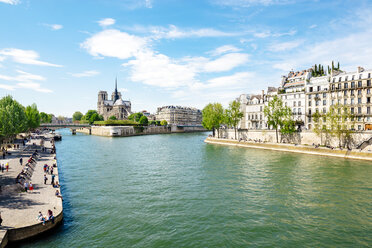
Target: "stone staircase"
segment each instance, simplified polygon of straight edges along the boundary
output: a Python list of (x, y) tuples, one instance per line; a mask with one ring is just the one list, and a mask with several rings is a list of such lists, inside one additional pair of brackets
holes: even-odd
[(361, 151), (363, 150), (370, 145), (372, 145), (372, 137), (370, 137), (370, 138), (364, 141), (358, 145), (357, 144), (356, 148), (361, 150)]

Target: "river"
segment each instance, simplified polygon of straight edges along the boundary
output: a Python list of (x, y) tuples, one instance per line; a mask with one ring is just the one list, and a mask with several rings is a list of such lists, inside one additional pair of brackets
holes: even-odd
[(290, 153), (205, 144), (206, 133), (153, 135), (119, 138), (98, 137), (80, 134), (72, 136), (68, 130), (62, 130), (63, 140), (56, 143), (58, 164), (64, 199), (64, 222), (54, 233), (15, 245), (19, 247), (224, 247), (365, 247), (372, 245), (372, 164), (368, 162)]

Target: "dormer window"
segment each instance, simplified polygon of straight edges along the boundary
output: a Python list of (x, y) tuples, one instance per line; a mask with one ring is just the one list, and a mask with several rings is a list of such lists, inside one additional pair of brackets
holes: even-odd
[(352, 75), (352, 80), (354, 80), (355, 76), (356, 75)]

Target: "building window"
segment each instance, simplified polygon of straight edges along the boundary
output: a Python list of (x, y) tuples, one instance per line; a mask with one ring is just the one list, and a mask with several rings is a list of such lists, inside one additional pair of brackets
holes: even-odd
[(333, 78), (333, 82), (334, 84), (336, 79), (334, 78)]
[(371, 78), (371, 73), (369, 73), (368, 76), (368, 78)]
[(348, 83), (344, 83), (344, 88), (347, 89), (348, 87)]
[(296, 102), (294, 100), (293, 105), (294, 106), (296, 106)]
[(340, 84), (339, 82), (338, 87), (337, 89), (341, 89), (341, 82)]
[(353, 107), (350, 109), (352, 115), (353, 113), (354, 115), (354, 108)]
[(351, 82), (351, 88), (355, 88), (355, 82)]
[(309, 109), (309, 115), (313, 114), (312, 113), (311, 109)]
[(317, 86), (317, 91), (320, 91), (321, 90), (320, 86)]
[(331, 86), (332, 91), (333, 90), (335, 89), (335, 85), (333, 83)]
[(298, 115), (301, 115), (302, 113), (302, 112), (301, 108), (298, 108)]
[(347, 103), (347, 99), (344, 99), (344, 105), (348, 104)]
[(326, 96), (326, 93), (323, 93), (323, 98), (327, 97)]
[(371, 103), (371, 97), (367, 97), (367, 103)]
[(260, 106), (260, 110), (262, 113), (262, 108), (264, 107)]
[(351, 96), (354, 96), (354, 90), (351, 90)]
[(347, 96), (347, 91), (345, 89), (344, 94), (344, 96)]
[(311, 93), (309, 96), (308, 94), (308, 99), (311, 99), (312, 97)]
[(313, 92), (313, 87), (309, 87), (309, 92)]
[(367, 94), (370, 94), (370, 89), (367, 89)]
[(326, 103), (326, 100), (323, 100), (323, 104), (325, 107)]
[(362, 81), (358, 81), (358, 87), (362, 87)]
[(361, 104), (362, 102), (362, 98), (358, 98), (358, 104)]
[(358, 125), (358, 130), (361, 130), (361, 125)]
[(354, 80), (355, 76), (356, 75), (352, 75), (352, 80)]
[(339, 82), (341, 82), (342, 78), (340, 76), (339, 78)]
[(331, 105), (334, 105), (334, 100), (332, 98)]
[(371, 86), (371, 80), (369, 80), (371, 79), (367, 80), (367, 86)]
[(309, 101), (308, 104), (308, 106), (312, 107), (311, 106), (311, 102), (313, 101)]
[(323, 108), (323, 113), (326, 113), (326, 108)]
[(362, 74), (359, 74), (359, 79), (362, 79)]
[(358, 107), (358, 114), (361, 114), (362, 110), (361, 112), (361, 107)]
[(345, 79), (345, 81), (348, 81), (348, 76), (346, 76)]
[(354, 98), (351, 98), (351, 104), (354, 104)]
[(296, 108), (293, 108), (293, 113), (295, 116), (296, 112)]
[(361, 95), (362, 91), (361, 93), (361, 90), (358, 90), (358, 95)]
[(301, 106), (301, 101), (298, 101), (298, 106)]
[(317, 100), (316, 102), (316, 106), (319, 106), (319, 102), (321, 101)]
[(372, 113), (370, 111), (370, 107), (367, 107), (367, 114), (368, 114)]

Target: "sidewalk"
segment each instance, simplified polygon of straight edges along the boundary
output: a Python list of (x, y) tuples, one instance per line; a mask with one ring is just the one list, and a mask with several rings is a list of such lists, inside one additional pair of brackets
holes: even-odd
[[(47, 215), (48, 209), (52, 210), (55, 217), (62, 212), (62, 199), (55, 196), (56, 188), (51, 187), (51, 175), (47, 175), (48, 179), (47, 184), (44, 186), (44, 176), (43, 165), (46, 164), (51, 165), (55, 162), (54, 158), (55, 154), (50, 154), (50, 149), (46, 150), (49, 152), (42, 153), (40, 147), (38, 147), (38, 151), (41, 156), (37, 161), (31, 178), (34, 188), (34, 192), (23, 192), (19, 193), (15, 192), (4, 191), (0, 193), (0, 209), (3, 222), (0, 228), (0, 245), (3, 234), (5, 236), (5, 230), (10, 229), (24, 227), (40, 223), (37, 219), (38, 212), (41, 211), (43, 215)], [(21, 172), (23, 167), (34, 150), (22, 151), (22, 149), (16, 150), (8, 150), (12, 154), (5, 159), (9, 161), (9, 172), (0, 173), (0, 182), (5, 189), (4, 183), (14, 185), (16, 176)], [(55, 182), (59, 181), (58, 174), (58, 167), (54, 168)], [(45, 141), (45, 147), (51, 147), (51, 141)], [(23, 158), (23, 166), (20, 166), (19, 161), (21, 155)], [(41, 140), (32, 140), (31, 143), (38, 142), (37, 146)], [(31, 144), (26, 144), (26, 147), (30, 147)]]

